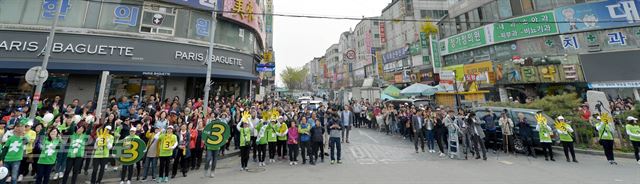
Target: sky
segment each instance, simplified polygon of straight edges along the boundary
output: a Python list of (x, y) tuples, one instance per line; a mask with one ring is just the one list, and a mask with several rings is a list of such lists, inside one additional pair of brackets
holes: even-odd
[[(300, 67), (310, 61), (315, 57), (319, 57), (324, 55), (326, 49), (333, 44), (338, 42), (341, 33), (354, 28), (358, 21), (348, 20), (316, 19), (284, 17), (274, 16), (273, 38), (276, 66), (276, 80), (277, 86), (283, 86), (279, 75), (287, 66), (294, 67)], [(392, 0), (273, 0), (273, 11), (277, 14), (290, 14), (341, 17), (367, 17), (380, 16), (382, 9), (389, 4)]]

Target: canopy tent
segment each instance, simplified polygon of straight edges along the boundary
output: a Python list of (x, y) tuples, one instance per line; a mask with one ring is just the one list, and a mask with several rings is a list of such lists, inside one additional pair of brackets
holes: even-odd
[(401, 90), (400, 94), (404, 96), (430, 96), (435, 94), (438, 90), (438, 88), (433, 86), (428, 85), (419, 83), (416, 83), (406, 88), (402, 90)]
[[(385, 94), (390, 97), (393, 97), (393, 99), (401, 97), (400, 92), (402, 91), (396, 87), (392, 85), (389, 86), (383, 90), (383, 94), (380, 95), (385, 95)], [(385, 98), (380, 98), (383, 99)]]
[(387, 100), (393, 100), (397, 99), (393, 97), (384, 93), (381, 93), (381, 95), (380, 99), (384, 100), (382, 101)]

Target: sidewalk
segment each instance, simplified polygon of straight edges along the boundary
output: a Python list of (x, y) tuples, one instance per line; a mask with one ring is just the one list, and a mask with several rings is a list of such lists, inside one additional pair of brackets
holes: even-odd
[[(574, 148), (574, 149), (576, 153), (593, 155), (602, 156), (604, 157), (605, 156), (604, 151), (600, 150), (582, 149)], [(635, 157), (633, 153), (625, 153), (614, 151), (614, 154), (615, 158), (620, 158), (635, 159)], [(562, 153), (563, 154), (564, 153), (563, 148), (562, 146), (553, 146), (553, 149)]]
[[(109, 167), (108, 170), (105, 170), (103, 178), (102, 183), (120, 183), (120, 173), (122, 168), (120, 165), (117, 170), (113, 171), (113, 167)], [(80, 184), (89, 183), (91, 177), (92, 169), (89, 169), (86, 176), (83, 170), (78, 177), (78, 181), (68, 181), (68, 183), (76, 184)], [(230, 150), (226, 151), (225, 155), (219, 158), (218, 160), (239, 156), (240, 154), (240, 150), (235, 150), (234, 151), (232, 147)], [(187, 177), (200, 177), (202, 174), (202, 168), (199, 170), (191, 170), (187, 173)], [(22, 183), (26, 183), (30, 184), (35, 183), (35, 177), (29, 176), (24, 176)], [(141, 183), (140, 181), (136, 181), (136, 177), (135, 175), (137, 172), (134, 166), (133, 176), (131, 183)], [(59, 178), (58, 180), (50, 180), (50, 183), (57, 184), (61, 182)], [(146, 183), (156, 183), (148, 177)], [(182, 177), (182, 175), (179, 171), (175, 178)], [(170, 164), (170, 173), (171, 175), (171, 170), (174, 164)], [(141, 180), (144, 168), (142, 168), (141, 175)], [(158, 172), (156, 168), (156, 176)], [(203, 156), (203, 161), (205, 159)]]

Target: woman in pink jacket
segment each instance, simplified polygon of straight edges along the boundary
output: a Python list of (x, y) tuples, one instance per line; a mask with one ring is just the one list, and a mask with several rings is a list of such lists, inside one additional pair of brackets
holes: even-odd
[(295, 118), (291, 120), (291, 125), (288, 130), (288, 138), (287, 142), (289, 150), (288, 155), (289, 153), (290, 165), (297, 165), (298, 149), (298, 141), (299, 139), (298, 128), (296, 124), (296, 120)]

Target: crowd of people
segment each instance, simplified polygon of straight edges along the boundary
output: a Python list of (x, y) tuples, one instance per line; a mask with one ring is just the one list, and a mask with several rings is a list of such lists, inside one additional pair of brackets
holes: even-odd
[[(487, 149), (492, 150), (494, 154), (501, 149), (505, 153), (516, 153), (514, 146), (515, 139), (521, 140), (524, 150), (518, 151), (524, 151), (527, 156), (536, 157), (535, 146), (541, 147), (546, 161), (555, 161), (552, 145), (555, 141), (562, 146), (566, 161), (578, 163), (575, 155), (574, 144), (575, 128), (561, 115), (552, 120), (545, 118), (539, 111), (535, 120), (528, 120), (523, 113), (518, 113), (516, 117), (512, 119), (506, 109), (497, 113), (489, 109), (484, 109), (487, 113), (480, 117), (468, 109), (459, 109), (455, 110), (449, 107), (439, 107), (433, 108), (429, 106), (415, 105), (406, 103), (396, 106), (392, 103), (382, 103), (378, 101), (371, 104), (366, 99), (352, 102), (355, 114), (359, 114), (356, 119), (355, 127), (366, 126), (377, 129), (389, 135), (399, 135), (413, 142), (416, 153), (420, 151), (439, 154), (439, 156), (462, 157), (467, 160), (470, 153), (477, 159), (487, 159)], [(613, 151), (615, 128), (615, 121), (609, 113), (603, 117), (596, 115), (592, 118), (596, 121), (593, 125), (597, 133), (597, 140), (601, 144), (608, 162), (613, 165), (617, 165)], [(630, 116), (625, 119), (625, 130), (634, 149), (634, 154), (639, 165), (640, 163), (640, 126), (637, 118)], [(633, 109), (633, 103), (628, 100), (618, 100), (612, 103), (613, 115), (621, 114), (615, 110), (620, 106), (624, 106), (628, 110)], [(580, 114), (589, 113), (587, 105), (578, 110)], [(448, 150), (452, 146), (457, 147), (452, 151)], [(531, 121), (537, 122), (532, 126)], [(497, 140), (500, 135), (502, 141)]]
[[(323, 163), (328, 155), (331, 164), (342, 164), (341, 144), (349, 142), (349, 133), (352, 128), (365, 128), (376, 129), (383, 134), (398, 135), (413, 142), (416, 153), (429, 151), (442, 157), (463, 155), (466, 160), (471, 153), (477, 159), (487, 160), (487, 149), (492, 149), (494, 153), (500, 149), (505, 152), (514, 152), (513, 141), (516, 137), (523, 141), (528, 155), (535, 157), (533, 136), (538, 136), (546, 160), (555, 161), (551, 147), (553, 134), (558, 136), (568, 162), (577, 162), (573, 147), (573, 127), (560, 115), (554, 123), (537, 118), (538, 124), (533, 128), (523, 114), (519, 114), (515, 123), (505, 112), (495, 113), (488, 109), (489, 113), (481, 117), (468, 110), (405, 104), (397, 106), (377, 100), (372, 103), (365, 99), (358, 100), (342, 105), (334, 102), (313, 107), (296, 102), (270, 99), (260, 102), (238, 97), (214, 97), (206, 108), (202, 99), (188, 99), (183, 101), (177, 97), (162, 101), (154, 96), (143, 99), (136, 95), (129, 98), (111, 99), (104, 113), (96, 113), (96, 106), (90, 101), (83, 104), (76, 98), (67, 105), (58, 95), (52, 100), (44, 100), (38, 107), (35, 120), (28, 120), (29, 104), (22, 100), (5, 107), (0, 125), (1, 146), (0, 164), (8, 169), (10, 174), (0, 182), (20, 183), (26, 175), (36, 176), (36, 183), (49, 183), (49, 179), (60, 180), (59, 183), (76, 182), (79, 174), (90, 175), (90, 184), (102, 182), (105, 171), (120, 169), (120, 182), (129, 184), (135, 175), (135, 181), (147, 181), (166, 182), (180, 174), (185, 178), (204, 164), (204, 177), (214, 177), (217, 159), (231, 149), (240, 150), (240, 171), (248, 171), (249, 159), (261, 167), (287, 160), (290, 165), (314, 165)], [(140, 139), (146, 143), (142, 159), (132, 164), (117, 163), (117, 145), (125, 145), (132, 139)], [(212, 122), (222, 122), (230, 127), (230, 138), (221, 146), (212, 146), (205, 144), (204, 128)], [(606, 116), (596, 125), (600, 141), (611, 164), (615, 164), (612, 149), (614, 128)], [(626, 130), (634, 146), (637, 160), (640, 143), (640, 128), (635, 117), (629, 117)], [(459, 151), (448, 151), (452, 144), (458, 144)], [(497, 136), (502, 136), (502, 143), (497, 141)]]
[[(142, 100), (137, 95), (118, 99), (111, 99), (102, 115), (96, 112), (96, 106), (90, 101), (83, 104), (76, 98), (69, 105), (57, 95), (52, 101), (47, 99), (38, 105), (36, 120), (28, 120), (29, 106), (24, 98), (3, 108), (0, 124), (0, 132), (3, 148), (0, 157), (0, 165), (8, 168), (9, 174), (0, 183), (8, 182), (15, 183), (21, 182), (26, 175), (36, 176), (36, 183), (49, 183), (50, 179), (61, 180), (59, 183), (76, 182), (79, 174), (91, 175), (90, 184), (101, 183), (106, 170), (120, 170), (121, 183), (130, 183), (133, 179), (143, 181), (153, 180), (159, 183), (166, 182), (180, 174), (184, 177), (204, 165), (204, 176), (215, 177), (216, 160), (231, 149), (241, 150), (241, 171), (248, 171), (248, 162), (252, 151), (254, 161), (261, 167), (276, 163), (276, 160), (288, 160), (290, 165), (307, 164), (312, 165), (323, 163), (325, 156), (329, 156), (331, 164), (341, 164), (341, 143), (348, 142), (349, 131), (355, 120), (355, 115), (341, 106), (331, 104), (329, 108), (323, 105), (313, 110), (296, 102), (280, 101), (269, 99), (263, 102), (252, 101), (246, 98), (226, 97), (213, 97), (209, 107), (204, 107), (203, 99), (189, 99), (182, 101), (177, 97), (161, 101), (154, 95)], [(129, 139), (140, 139), (146, 143), (142, 159), (132, 165), (117, 163), (118, 142), (126, 146)], [(209, 146), (204, 143), (203, 131), (206, 125), (213, 122), (221, 122), (227, 124), (230, 130), (230, 138), (221, 146)], [(267, 153), (269, 158), (266, 163)]]

